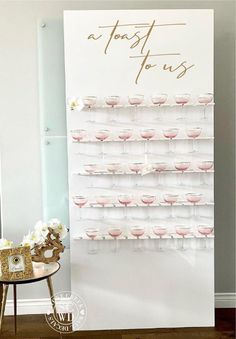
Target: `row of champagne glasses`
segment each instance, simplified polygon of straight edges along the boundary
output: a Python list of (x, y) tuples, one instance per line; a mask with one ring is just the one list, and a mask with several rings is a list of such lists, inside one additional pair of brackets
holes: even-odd
[[(139, 132), (140, 139), (133, 139), (133, 129), (122, 129), (118, 132), (117, 136), (108, 129), (102, 129), (95, 132), (92, 138), (89, 138), (89, 132), (83, 129), (77, 129), (71, 131), (72, 139), (75, 142), (91, 142), (96, 141), (100, 142), (113, 141), (119, 141), (123, 142), (123, 150), (122, 154), (127, 154), (126, 147), (126, 142), (136, 140), (145, 140), (145, 148), (144, 153), (148, 153), (148, 143), (152, 140), (165, 140), (165, 139), (169, 141), (168, 152), (172, 153), (172, 140), (176, 138), (180, 133), (180, 128), (173, 128), (163, 129), (162, 134), (158, 136), (158, 134), (156, 130), (152, 128), (147, 128), (145, 129), (141, 129)], [(192, 140), (192, 148), (190, 153), (194, 153), (197, 152), (195, 140), (201, 136), (202, 131), (202, 127), (193, 127), (185, 129), (186, 138)], [(102, 154), (104, 154), (103, 145), (102, 146)]]
[[(83, 167), (84, 171), (90, 175), (98, 173), (109, 173), (114, 175), (121, 173), (130, 173), (141, 174), (144, 167), (145, 167), (145, 163), (140, 162), (136, 162), (127, 164), (128, 165), (118, 162), (114, 163), (100, 164), (96, 163), (84, 164)], [(180, 161), (174, 161), (173, 163), (161, 162), (156, 162), (148, 164), (151, 169), (151, 171), (160, 173), (166, 171), (176, 171), (185, 172), (191, 169), (192, 170), (196, 169), (205, 172), (212, 170), (214, 165), (214, 162), (210, 160), (205, 160), (200, 162)]]
[[(74, 110), (81, 104), (81, 100), (83, 106), (89, 109), (96, 106), (98, 100), (97, 96), (88, 95), (83, 97), (82, 99), (74, 97), (68, 99), (68, 103), (71, 110)], [(164, 93), (159, 93), (151, 95), (150, 100), (153, 105), (161, 106), (167, 102), (168, 98), (168, 94)], [(129, 105), (134, 106), (138, 106), (143, 104), (145, 100), (145, 96), (142, 94), (130, 94), (127, 101)], [(117, 95), (110, 95), (104, 98), (104, 103), (109, 107), (113, 108), (119, 105), (121, 101), (121, 97)], [(174, 96), (175, 103), (178, 105), (185, 105), (189, 103), (191, 99), (191, 94), (187, 93), (181, 93)], [(213, 93), (206, 93), (198, 95), (197, 100), (199, 104), (207, 105), (213, 101)]]
[[(142, 250), (142, 242), (140, 242), (140, 238), (147, 235), (147, 233), (145, 226), (132, 226), (129, 231), (131, 236), (133, 236), (137, 241), (134, 248), (136, 250)], [(86, 236), (93, 241), (89, 246), (89, 253), (93, 254), (97, 252), (98, 248), (94, 241), (99, 237), (99, 228), (94, 227), (90, 227), (85, 230)], [(175, 229), (175, 234), (182, 237), (182, 244), (181, 249), (183, 250), (185, 249), (184, 244), (184, 239), (188, 236), (193, 234), (193, 230), (191, 226), (183, 225), (177, 225), (173, 228)], [(116, 226), (108, 228), (107, 234), (114, 240), (114, 245), (113, 250), (116, 252), (118, 249), (118, 239), (123, 235), (123, 231), (121, 227)], [(153, 235), (158, 237), (161, 241), (166, 235), (173, 235), (173, 232), (171, 233), (168, 232), (168, 227), (161, 225), (151, 227)], [(205, 249), (207, 246), (207, 237), (213, 233), (214, 228), (209, 225), (199, 225), (196, 227), (198, 234), (205, 237)], [(158, 245), (158, 249), (162, 251), (162, 243), (163, 242), (159, 241)], [(123, 236), (127, 239), (127, 234)]]
[[(128, 194), (123, 194), (116, 197), (112, 196), (102, 195), (95, 197), (95, 202), (92, 203), (93, 206), (98, 206), (103, 208), (112, 206), (113, 207), (124, 207), (124, 216), (126, 220), (128, 218), (127, 209), (129, 206), (133, 206), (148, 207), (148, 219), (150, 219), (149, 207), (156, 206), (158, 202), (165, 206), (165, 204), (169, 205), (171, 208), (170, 218), (174, 218), (173, 211), (173, 205), (180, 203), (183, 204), (188, 204), (195, 206), (199, 204), (204, 204), (204, 195), (201, 193), (192, 192), (184, 195), (174, 194), (170, 193), (164, 194), (161, 198), (156, 195), (144, 194), (137, 198), (138, 197)], [(74, 196), (73, 201), (74, 205), (80, 208), (91, 206), (91, 203), (89, 198), (85, 196)], [(194, 209), (194, 217), (196, 214), (195, 207)]]

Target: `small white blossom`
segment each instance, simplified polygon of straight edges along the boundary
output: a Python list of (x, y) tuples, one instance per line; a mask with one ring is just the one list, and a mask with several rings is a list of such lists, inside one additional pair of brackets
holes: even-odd
[(8, 240), (4, 238), (0, 239), (0, 249), (8, 249), (13, 247), (13, 242)]
[(67, 229), (65, 225), (61, 224), (55, 229), (55, 231), (57, 234), (58, 232), (61, 240), (65, 238), (67, 235), (68, 230)]
[(84, 105), (82, 99), (77, 97), (70, 97), (68, 100), (68, 104), (70, 109), (72, 110), (81, 111), (83, 109)]
[(49, 226), (45, 223), (41, 221), (38, 221), (35, 225), (34, 230), (35, 228), (35, 233), (38, 233), (36, 234), (43, 236), (41, 237), (45, 238), (49, 232), (48, 227)]

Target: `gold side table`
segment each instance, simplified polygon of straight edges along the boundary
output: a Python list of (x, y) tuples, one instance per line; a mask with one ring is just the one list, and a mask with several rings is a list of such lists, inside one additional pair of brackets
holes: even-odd
[(13, 285), (14, 312), (14, 325), (15, 335), (17, 332), (17, 285), (24, 284), (32, 283), (40, 281), (46, 279), (49, 291), (49, 293), (54, 314), (56, 315), (56, 309), (54, 297), (52, 281), (51, 277), (60, 269), (60, 264), (56, 262), (56, 263), (45, 264), (33, 263), (33, 276), (27, 279), (13, 280), (2, 280), (0, 276), (0, 284), (2, 284), (2, 288), (3, 290), (2, 295), (2, 299), (0, 317), (0, 333), (2, 330), (3, 321), (4, 315), (6, 302), (9, 285)]

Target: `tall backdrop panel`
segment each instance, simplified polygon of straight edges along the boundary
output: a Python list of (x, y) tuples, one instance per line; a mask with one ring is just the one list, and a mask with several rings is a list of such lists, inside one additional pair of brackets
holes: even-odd
[(66, 80), (68, 159), (71, 263), (71, 289), (85, 299), (89, 313), (84, 330), (132, 328), (214, 326), (214, 202), (213, 181), (214, 170), (213, 147), (214, 141), (213, 120), (214, 108), (213, 87), (213, 10), (109, 10), (105, 11), (64, 11), (65, 72)]

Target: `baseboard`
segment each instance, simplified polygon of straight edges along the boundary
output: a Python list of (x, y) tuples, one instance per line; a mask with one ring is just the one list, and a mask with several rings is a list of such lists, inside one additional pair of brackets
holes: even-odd
[(215, 296), (215, 308), (235, 308), (236, 306), (236, 293), (216, 293)]
[[(17, 310), (18, 314), (46, 314), (50, 309), (51, 311), (51, 306), (50, 299), (46, 298), (42, 299), (24, 299), (18, 300), (17, 305)], [(236, 306), (236, 293), (216, 293), (215, 296), (215, 307), (218, 308), (235, 308)], [(13, 313), (13, 300), (9, 300), (6, 304), (6, 308), (5, 313), (7, 315), (12, 315)]]

